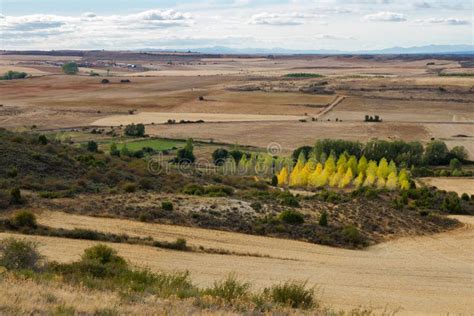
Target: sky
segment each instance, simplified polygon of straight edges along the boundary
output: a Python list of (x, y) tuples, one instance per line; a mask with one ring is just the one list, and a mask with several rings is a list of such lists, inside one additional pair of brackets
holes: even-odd
[(259, 1), (245, 0), (158, 1), (148, 0), (0, 0), (0, 49), (142, 49), (147, 48), (170, 49), (190, 49), (204, 47), (223, 46), (235, 48), (280, 48), (304, 50), (336, 49), (344, 51), (378, 49), (397, 46), (406, 47), (429, 45), (474, 44), (474, 23), (473, 0), (417, 0), (413, 1), (391, 0), (266, 0)]

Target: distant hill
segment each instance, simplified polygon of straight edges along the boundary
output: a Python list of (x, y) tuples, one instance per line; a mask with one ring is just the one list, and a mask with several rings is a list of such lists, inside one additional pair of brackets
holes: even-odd
[[(374, 50), (368, 50), (350, 51), (322, 49), (316, 50), (301, 50), (282, 48), (237, 48), (222, 46), (217, 46), (188, 49), (176, 49), (177, 52), (196, 52), (208, 54), (322, 54), (326, 55), (333, 54), (457, 54), (474, 55), (474, 45), (425, 45), (427, 46), (405, 47), (396, 47)], [(153, 49), (142, 49), (139, 51), (166, 51), (161, 49)]]

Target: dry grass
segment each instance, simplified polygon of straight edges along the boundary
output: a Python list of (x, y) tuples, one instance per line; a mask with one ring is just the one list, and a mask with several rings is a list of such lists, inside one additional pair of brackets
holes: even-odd
[[(254, 253), (266, 253), (273, 256), (293, 258), (297, 261), (262, 258), (180, 252), (127, 244), (109, 244), (135, 265), (146, 266), (156, 271), (188, 270), (198, 285), (208, 285), (232, 272), (237, 272), (242, 278), (251, 282), (257, 287), (267, 286), (287, 279), (308, 280), (310, 284), (321, 285), (321, 301), (338, 308), (351, 309), (361, 305), (380, 311), (384, 309), (395, 310), (402, 306), (404, 312), (415, 313), (466, 313), (473, 308), (471, 278), (473, 227), (474, 221), (471, 217), (459, 216), (455, 217), (467, 224), (464, 228), (432, 236), (403, 238), (378, 245), (363, 251), (344, 250), (294, 241), (199, 229), (140, 223), (112, 219), (108, 225), (106, 219), (102, 219), (56, 213), (46, 213), (40, 217), (40, 221), (58, 225), (102, 228), (106, 230), (119, 230), (137, 234), (188, 238), (189, 243), (214, 245), (221, 248), (249, 250)], [(95, 242), (43, 237), (24, 236), (40, 242), (40, 251), (50, 259), (65, 262), (77, 260), (84, 249)], [(11, 234), (0, 234), (4, 237)]]
[(35, 314), (66, 314), (71, 313), (92, 315), (96, 314), (113, 315), (176, 315), (180, 314), (219, 315), (225, 314), (231, 315), (236, 314), (225, 309), (207, 311), (193, 305), (193, 300), (163, 299), (151, 296), (135, 299), (113, 292), (92, 290), (84, 287), (76, 287), (53, 281), (48, 282), (42, 281), (24, 280), (6, 275), (0, 275), (0, 314), (20, 314), (29, 315), (34, 311)]

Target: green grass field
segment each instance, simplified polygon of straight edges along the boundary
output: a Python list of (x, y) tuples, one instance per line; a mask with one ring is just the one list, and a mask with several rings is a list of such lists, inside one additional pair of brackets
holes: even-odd
[(149, 147), (153, 149), (158, 151), (165, 150), (169, 150), (174, 147), (179, 148), (184, 146), (185, 142), (176, 140), (160, 139), (147, 139), (145, 140), (133, 141), (117, 143), (117, 146), (119, 150), (123, 148), (124, 144), (126, 144), (129, 150), (134, 151), (140, 150), (145, 147)]

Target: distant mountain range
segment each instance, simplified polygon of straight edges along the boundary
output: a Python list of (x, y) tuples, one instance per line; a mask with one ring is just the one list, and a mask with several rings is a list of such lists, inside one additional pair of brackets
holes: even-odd
[[(395, 47), (383, 49), (373, 50), (346, 51), (340, 50), (329, 50), (325, 49), (315, 50), (300, 50), (281, 48), (235, 48), (223, 46), (217, 46), (198, 48), (194, 48), (190, 50), (186, 49), (176, 49), (173, 51), (182, 52), (196, 52), (208, 54), (289, 54), (463, 54), (474, 55), (474, 45), (425, 45), (427, 46), (407, 47)], [(170, 49), (140, 49), (140, 51), (170, 51)]]

